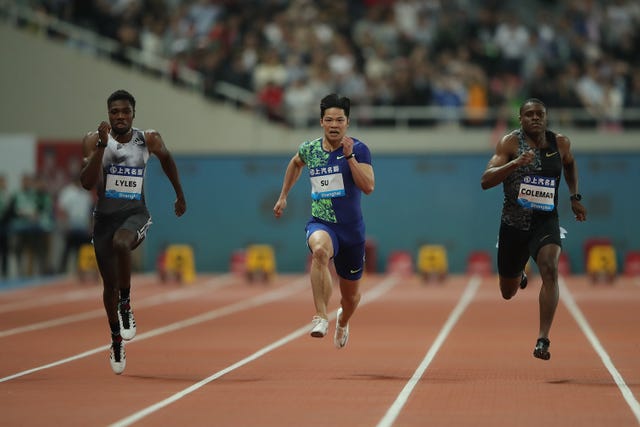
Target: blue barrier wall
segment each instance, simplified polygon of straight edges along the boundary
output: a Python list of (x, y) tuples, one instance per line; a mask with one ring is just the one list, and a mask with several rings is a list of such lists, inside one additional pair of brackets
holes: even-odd
[[(187, 243), (194, 247), (198, 271), (228, 271), (231, 252), (254, 242), (274, 245), (279, 271), (304, 271), (307, 257), (303, 228), (309, 214), (309, 183), (304, 174), (289, 195), (287, 210), (282, 218), (276, 220), (272, 214), (289, 156), (181, 156), (176, 158), (188, 204), (188, 212), (178, 220), (173, 214), (173, 192), (156, 159), (151, 160), (147, 173), (146, 197), (154, 222), (144, 247), (144, 269), (153, 269), (156, 257), (168, 243)], [(487, 250), (495, 257), (495, 248), (502, 198), (501, 186), (482, 192), (479, 181), (490, 155), (378, 155), (373, 154), (377, 188), (371, 195), (362, 197), (368, 237), (376, 243), (377, 268), (384, 271), (388, 254), (395, 250), (407, 250), (415, 255), (422, 244), (441, 244), (446, 246), (451, 272), (464, 272), (467, 255), (473, 250)], [(606, 236), (613, 240), (620, 261), (627, 250), (640, 248), (640, 228), (636, 219), (640, 204), (637, 187), (640, 182), (640, 154), (589, 154), (576, 154), (580, 176), (580, 187), (588, 213), (588, 223), (577, 223), (573, 218), (564, 181), (560, 191), (560, 224), (569, 232), (563, 243), (573, 271), (584, 271), (583, 245), (587, 238)]]

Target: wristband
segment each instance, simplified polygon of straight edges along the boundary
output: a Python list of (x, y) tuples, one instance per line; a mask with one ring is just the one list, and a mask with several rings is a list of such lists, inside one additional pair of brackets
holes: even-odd
[(96, 147), (102, 148), (106, 148), (107, 146), (107, 144), (106, 143), (102, 143), (102, 140), (99, 138), (96, 144)]
[(352, 152), (350, 155), (345, 157), (346, 160), (347, 158), (347, 160), (352, 158), (355, 157), (355, 153)]

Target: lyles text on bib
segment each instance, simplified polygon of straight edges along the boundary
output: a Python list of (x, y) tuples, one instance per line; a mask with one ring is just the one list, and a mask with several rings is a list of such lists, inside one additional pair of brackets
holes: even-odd
[(142, 188), (144, 172), (144, 167), (137, 167), (110, 165), (106, 176), (105, 195), (106, 198), (117, 199), (141, 200), (142, 196)]

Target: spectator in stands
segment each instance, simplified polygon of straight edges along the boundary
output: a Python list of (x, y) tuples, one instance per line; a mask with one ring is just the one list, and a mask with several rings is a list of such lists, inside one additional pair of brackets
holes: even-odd
[(141, 2), (133, 1), (119, 13), (117, 20), (117, 29), (115, 35), (116, 40), (119, 42), (119, 48), (114, 54), (114, 59), (119, 62), (128, 65), (132, 65), (132, 60), (128, 52), (133, 49), (140, 49), (140, 30), (142, 27), (142, 19)]
[(503, 19), (497, 26), (495, 34), (495, 43), (500, 53), (500, 58), (501, 68), (503, 72), (516, 76), (522, 76), (522, 66), (525, 54), (529, 45), (529, 32), (526, 27), (514, 13), (506, 12)]
[(203, 78), (203, 91), (205, 96), (212, 98), (218, 97), (217, 84), (222, 77), (225, 65), (225, 59), (223, 51), (220, 49), (213, 49), (203, 52), (203, 56), (199, 71), (200, 71)]
[(91, 243), (91, 225), (92, 210), (94, 202), (92, 195), (83, 189), (80, 185), (78, 173), (74, 173), (72, 179), (60, 192), (57, 199), (57, 224), (63, 235), (64, 245), (62, 256), (59, 262), (58, 272), (63, 273), (69, 271), (69, 261), (71, 256), (77, 256), (80, 246)]
[[(625, 106), (629, 108), (632, 108), (640, 110), (640, 69), (637, 69), (632, 75), (630, 79), (630, 88), (626, 95)], [(640, 127), (640, 115), (636, 115), (635, 117), (627, 119), (624, 126), (636, 128)]]
[(166, 28), (165, 23), (162, 19), (149, 15), (145, 15), (143, 22), (143, 26), (139, 34), (139, 40), (141, 52), (140, 57), (143, 66), (149, 73), (159, 74), (158, 69), (158, 62), (166, 55), (164, 43), (164, 32)]
[(335, 82), (332, 78), (329, 70), (322, 61), (318, 61), (311, 64), (309, 68), (309, 85), (311, 88), (317, 99), (319, 99), (327, 93), (332, 93), (335, 89)]
[(327, 64), (331, 72), (336, 79), (340, 80), (356, 72), (357, 71), (356, 58), (353, 48), (347, 38), (338, 34), (333, 40), (333, 41), (330, 51), (327, 56)]
[(588, 62), (586, 65), (586, 73), (576, 82), (576, 92), (582, 104), (590, 115), (594, 123), (602, 130), (612, 130), (616, 131), (620, 129), (621, 123), (622, 108), (624, 101), (624, 94), (620, 87), (613, 82), (614, 78), (613, 69), (604, 65), (601, 61), (596, 62)]
[(284, 96), (284, 107), (286, 120), (292, 127), (301, 128), (308, 127), (313, 121), (315, 124), (315, 116), (313, 113), (313, 109), (315, 102), (315, 95), (306, 78), (300, 77), (285, 89)]
[(196, 45), (200, 45), (206, 42), (210, 32), (216, 23), (221, 17), (224, 11), (224, 7), (217, 1), (213, 0), (196, 0), (188, 3), (186, 16), (193, 30), (193, 36), (196, 42)]
[(462, 119), (463, 109), (467, 101), (467, 92), (460, 76), (455, 74), (449, 74), (442, 73), (436, 77), (432, 90), (433, 102), (434, 105), (442, 108), (441, 120), (444, 122), (457, 123)]
[(8, 230), (10, 218), (10, 196), (7, 184), (6, 174), (0, 174), (0, 278), (5, 279), (7, 278), (9, 273), (8, 269), (9, 247), (9, 230)]
[(10, 232), (15, 238), (15, 251), (18, 264), (18, 271), (21, 276), (31, 276), (35, 274), (46, 274), (50, 272), (50, 240), (54, 225), (53, 218), (53, 207), (52, 198), (46, 189), (46, 183), (41, 179), (30, 174), (23, 174), (21, 188), (15, 193), (11, 202), (11, 215)]
[(236, 54), (231, 57), (232, 58), (223, 64), (223, 67), (220, 73), (220, 81), (222, 81), (233, 85), (241, 89), (247, 90), (247, 91), (252, 89), (252, 80), (251, 73), (246, 69), (243, 58), (240, 54)]
[(284, 122), (284, 91), (283, 86), (269, 80), (257, 93), (257, 110), (270, 121), (279, 122)]
[(486, 126), (489, 112), (488, 97), (486, 86), (486, 77), (482, 69), (476, 66), (471, 66), (467, 73), (466, 83), (467, 91), (466, 104), (465, 102), (466, 118), (463, 123), (468, 126)]
[(256, 93), (259, 93), (263, 88), (269, 84), (281, 88), (286, 84), (287, 78), (287, 70), (283, 63), (279, 57), (277, 50), (273, 48), (269, 48), (264, 53), (260, 61), (257, 63), (253, 72), (253, 88)]
[(577, 117), (572, 113), (573, 109), (581, 107), (579, 98), (576, 92), (576, 82), (579, 76), (579, 67), (575, 62), (571, 62), (556, 76), (556, 85), (552, 88), (555, 89), (553, 96), (550, 99), (550, 105), (555, 107), (558, 113), (553, 115), (558, 122), (570, 126), (574, 126), (577, 121)]

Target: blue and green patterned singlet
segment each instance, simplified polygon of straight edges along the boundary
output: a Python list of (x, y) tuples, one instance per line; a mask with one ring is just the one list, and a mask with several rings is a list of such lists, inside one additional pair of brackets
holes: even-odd
[[(348, 162), (344, 157), (342, 147), (330, 152), (325, 150), (322, 145), (323, 137), (314, 140), (304, 142), (299, 146), (298, 154), (307, 166), (311, 183), (311, 196), (312, 200), (311, 211), (312, 216), (327, 222), (345, 224), (362, 221), (362, 213), (360, 204), (362, 192), (354, 182)], [(367, 145), (354, 138), (353, 152), (359, 163), (371, 164), (371, 155)]]

